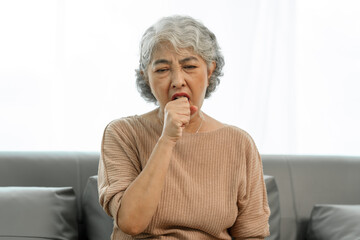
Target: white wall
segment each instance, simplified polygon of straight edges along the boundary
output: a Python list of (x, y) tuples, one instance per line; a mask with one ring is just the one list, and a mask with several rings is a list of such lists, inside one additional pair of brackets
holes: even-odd
[(254, 138), (261, 153), (288, 154), (336, 154), (359, 155), (360, 116), (359, 109), (360, 52), (360, 3), (356, 1), (263, 0), (239, 1), (185, 1), (136, 0), (132, 1), (45, 1), (5, 0), (0, 3), (0, 150), (99, 150), (102, 133), (105, 126), (112, 119), (148, 111), (156, 106), (144, 102), (135, 88), (134, 70), (138, 64), (138, 43), (144, 30), (161, 17), (174, 14), (186, 14), (199, 19), (217, 35), (226, 60), (222, 81), (217, 91), (205, 103), (203, 110), (224, 122), (236, 125), (248, 131)]
[(355, 155), (360, 155), (360, 96), (359, 92), (360, 86), (360, 2), (355, 0), (335, 1), (318, 1), (302, 0), (297, 2), (296, 69), (297, 123), (298, 135), (297, 152), (340, 154)]

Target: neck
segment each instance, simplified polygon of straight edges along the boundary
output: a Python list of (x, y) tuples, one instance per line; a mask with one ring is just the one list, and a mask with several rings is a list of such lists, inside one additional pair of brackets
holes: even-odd
[(202, 130), (201, 129), (203, 125), (205, 120), (204, 115), (201, 111), (202, 110), (198, 110), (191, 118), (190, 122), (185, 128), (185, 132), (192, 133), (197, 133)]

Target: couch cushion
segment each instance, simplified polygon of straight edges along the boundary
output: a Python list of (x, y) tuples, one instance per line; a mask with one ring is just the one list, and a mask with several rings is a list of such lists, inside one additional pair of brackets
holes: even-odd
[(10, 239), (14, 240), (31, 239), (46, 239), (69, 240), (77, 240), (78, 236), (77, 215), (76, 197), (72, 188), (70, 187), (53, 188), (47, 187), (0, 187), (0, 239)]
[(97, 184), (97, 176), (93, 176), (88, 179), (84, 192), (83, 197), (83, 216), (85, 223), (86, 230), (86, 234), (89, 240), (109, 239), (113, 229), (113, 219), (109, 216), (108, 216), (100, 205), (99, 200)]
[(360, 189), (358, 186), (360, 182), (360, 166), (359, 158), (355, 157), (325, 156), (310, 156), (306, 157), (302, 156), (289, 158), (289, 165), (292, 176), (292, 180), (294, 196), (295, 208), (297, 215), (297, 232), (297, 239), (304, 239), (306, 234), (308, 222), (310, 219), (311, 212), (315, 204), (359, 204), (360, 194)]
[(307, 237), (308, 240), (351, 240), (360, 239), (360, 205), (322, 205), (318, 204), (320, 205), (315, 205), (312, 211), (310, 221), (308, 226)]
[(271, 213), (269, 220), (270, 230), (270, 236), (265, 239), (267, 240), (280, 240), (280, 209), (279, 194), (277, 185), (273, 176), (270, 176), (264, 175), (264, 180), (266, 185), (268, 201)]
[(18, 152), (0, 152), (0, 186), (28, 186), (51, 187), (60, 187), (69, 186), (74, 188), (78, 205), (78, 221), (82, 222), (81, 209), (81, 199), (83, 191), (89, 177), (96, 174), (98, 165), (99, 153), (93, 152), (35, 152), (37, 151), (31, 152), (22, 151)]
[(281, 220), (280, 234), (282, 240), (291, 240), (296, 238), (297, 227), (293, 192), (291, 176), (291, 172), (289, 170), (288, 156), (284, 155), (262, 155), (264, 174), (273, 176), (275, 177), (278, 190), (280, 196)]

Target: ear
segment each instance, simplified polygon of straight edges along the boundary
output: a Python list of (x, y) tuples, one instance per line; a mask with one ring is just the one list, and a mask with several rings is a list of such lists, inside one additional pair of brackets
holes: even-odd
[(209, 80), (213, 73), (213, 72), (216, 68), (216, 62), (214, 61), (212, 61), (208, 67), (208, 73), (207, 71), (208, 75), (208, 86), (209, 84)]
[(141, 70), (140, 73), (144, 80), (147, 85), (149, 85), (149, 81), (144, 72), (144, 71)]

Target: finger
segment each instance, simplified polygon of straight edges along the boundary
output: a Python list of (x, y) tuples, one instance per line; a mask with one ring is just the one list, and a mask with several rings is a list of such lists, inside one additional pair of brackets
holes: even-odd
[(171, 110), (176, 110), (183, 109), (181, 110), (188, 109), (189, 109), (190, 105), (189, 101), (185, 98), (179, 98), (181, 99), (177, 99), (170, 102), (166, 105), (166, 109)]
[(198, 107), (194, 105), (191, 105), (190, 108), (190, 115), (192, 115), (198, 111)]
[(183, 126), (187, 125), (190, 121), (190, 115), (181, 115), (183, 116), (179, 116), (179, 125), (177, 126)]

